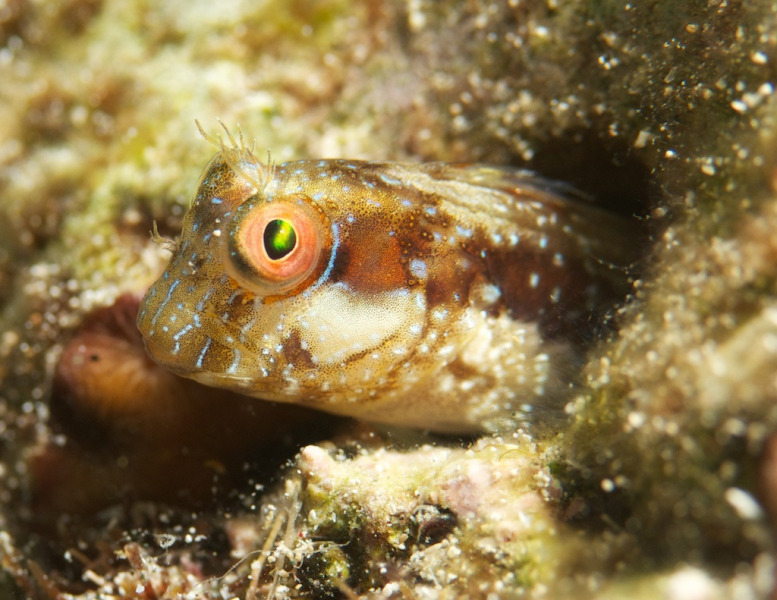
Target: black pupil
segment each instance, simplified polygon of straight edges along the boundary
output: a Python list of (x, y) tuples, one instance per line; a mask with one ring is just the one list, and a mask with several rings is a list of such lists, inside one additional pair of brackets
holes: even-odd
[(278, 260), (288, 255), (293, 250), (296, 245), (296, 234), (294, 228), (288, 221), (281, 219), (277, 219), (269, 222), (264, 231), (264, 244), (268, 257), (273, 260)]

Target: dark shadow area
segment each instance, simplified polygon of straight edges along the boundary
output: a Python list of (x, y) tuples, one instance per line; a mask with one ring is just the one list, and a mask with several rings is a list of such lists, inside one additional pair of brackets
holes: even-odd
[(621, 140), (602, 140), (595, 135), (595, 129), (589, 130), (570, 131), (566, 137), (548, 140), (544, 143), (538, 142), (535, 157), (526, 167), (546, 177), (566, 182), (591, 197), (594, 203), (617, 214), (624, 216), (645, 219), (653, 208), (662, 201), (661, 190), (652, 178), (650, 169), (643, 164), (629, 146)]

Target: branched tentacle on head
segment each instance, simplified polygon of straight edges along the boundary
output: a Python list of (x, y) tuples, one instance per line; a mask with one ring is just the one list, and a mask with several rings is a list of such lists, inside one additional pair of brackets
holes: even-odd
[(163, 236), (159, 233), (157, 222), (153, 221), (151, 233), (151, 238), (153, 242), (171, 253), (175, 253), (178, 248), (178, 241), (174, 239), (170, 239)]
[(199, 121), (195, 119), (195, 123), (202, 137), (211, 144), (218, 148), (225, 161), (234, 172), (240, 175), (253, 184), (259, 193), (265, 190), (274, 177), (275, 165), (272, 163), (269, 150), (266, 164), (262, 162), (254, 153), (255, 140), (248, 146), (239, 125), (237, 125), (238, 135), (236, 139), (225, 124), (220, 119), (216, 119), (223, 129), (227, 137), (226, 142), (221, 135), (217, 137), (205, 132)]

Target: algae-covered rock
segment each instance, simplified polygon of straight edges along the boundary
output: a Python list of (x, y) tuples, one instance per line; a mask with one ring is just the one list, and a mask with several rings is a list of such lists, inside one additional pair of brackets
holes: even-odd
[[(0, 592), (13, 597), (200, 597), (601, 597), (759, 597), (773, 588), (772, 528), (777, 498), (774, 452), (777, 386), (777, 202), (775, 145), (776, 10), (768, 0), (672, 2), (440, 1), (147, 2), (72, 0), (61, 3), (13, 0), (0, 6), (0, 425), (2, 430)], [(174, 237), (212, 148), (196, 131), (195, 117), (211, 132), (219, 117), (277, 160), (326, 157), (474, 161), (520, 165), (573, 184), (605, 207), (644, 222), (650, 238), (632, 269), (633, 295), (611, 317), (567, 408), (569, 424), (553, 432), (521, 431), (469, 442), (413, 437), (398, 451), (387, 437), (346, 425), (338, 435), (305, 448), (281, 473), (281, 464), (249, 465), (231, 493), (195, 507), (161, 503), (146, 486), (127, 486), (120, 504), (99, 495), (89, 498), (105, 510), (85, 515), (59, 513), (55, 497), (43, 522), (32, 510), (36, 456), (69, 466), (57, 476), (72, 483), (126, 472), (127, 461), (150, 450), (142, 435), (115, 456), (59, 429), (49, 417), (49, 401), (62, 350), (89, 315), (125, 294), (138, 294), (157, 277), (169, 255), (148, 235), (155, 221), (162, 236)], [(223, 484), (224, 464), (210, 460), (208, 476)]]
[(304, 525), (308, 538), (341, 545), (350, 576), (339, 579), (360, 590), (407, 589), (411, 581), (416, 592), (442, 590), (464, 596), (505, 592), (529, 594), (547, 585), (559, 568), (558, 529), (549, 500), (553, 493), (552, 479), (543, 465), (535, 445), (521, 435), (514, 440), (486, 439), (468, 449), (422, 446), (410, 453), (376, 449), (350, 459), (330, 455), (316, 445), (302, 450), (300, 466), (305, 484)]

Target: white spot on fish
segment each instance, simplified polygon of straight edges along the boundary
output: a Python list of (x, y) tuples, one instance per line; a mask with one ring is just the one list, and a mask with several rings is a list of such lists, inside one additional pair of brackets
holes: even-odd
[(426, 279), (427, 275), (427, 266), (425, 261), (418, 259), (412, 259), (409, 264), (409, 269), (412, 275), (418, 279)]

